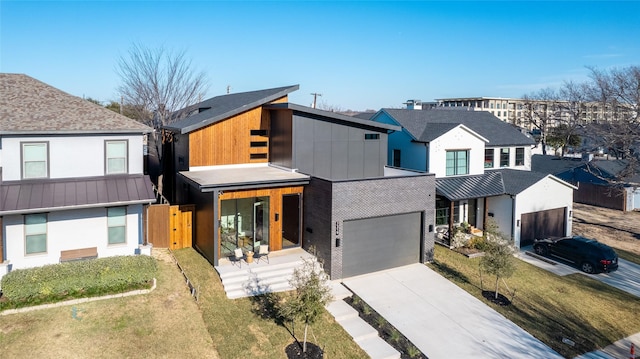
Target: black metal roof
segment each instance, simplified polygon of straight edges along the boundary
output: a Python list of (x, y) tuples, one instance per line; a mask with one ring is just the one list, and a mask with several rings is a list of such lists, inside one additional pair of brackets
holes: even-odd
[(509, 169), (500, 169), (492, 172), (498, 172), (502, 174), (503, 181), (505, 188), (504, 187), (505, 194), (511, 195), (515, 195), (523, 191), (548, 176), (550, 174), (528, 171)]
[(452, 177), (436, 178), (436, 193), (452, 201), (455, 201), (474, 198), (490, 197), (505, 194), (503, 179), (501, 172), (490, 172), (480, 175), (456, 176)]
[(257, 107), (283, 97), (290, 93), (299, 89), (299, 84), (290, 86), (247, 92), (228, 94), (214, 97), (179, 111), (176, 113), (181, 113), (195, 111), (199, 112), (165, 126), (166, 129), (180, 131), (181, 134), (185, 134)]
[(434, 138), (430, 132), (441, 131), (446, 127), (438, 127), (434, 124), (462, 124), (477, 133), (481, 136), (489, 140), (488, 147), (499, 146), (534, 145), (535, 141), (525, 135), (512, 125), (502, 121), (490, 113), (483, 111), (454, 111), (434, 109), (426, 110), (391, 109), (382, 109), (381, 111), (388, 114), (391, 117), (410, 133), (416, 140), (426, 142)]
[(147, 175), (130, 175), (128, 176), (115, 176), (78, 179), (73, 178), (33, 181), (17, 181), (5, 182), (0, 185), (0, 215), (44, 212), (62, 210), (123, 205), (142, 203), (152, 203), (156, 201), (151, 182)]

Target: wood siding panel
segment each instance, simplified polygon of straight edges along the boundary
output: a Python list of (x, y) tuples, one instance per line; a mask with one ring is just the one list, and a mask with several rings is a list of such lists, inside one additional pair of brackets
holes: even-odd
[[(269, 146), (265, 147), (258, 152), (251, 152), (250, 142), (258, 137), (249, 135), (251, 130), (270, 130), (270, 118), (269, 111), (265, 110), (260, 106), (211, 125), (195, 131), (189, 134), (189, 166), (207, 166), (252, 163), (268, 163)], [(250, 153), (266, 153), (268, 158), (260, 159), (250, 159)], [(285, 96), (271, 103), (280, 103), (287, 102), (289, 98)]]
[[(303, 186), (297, 186), (295, 187), (288, 187), (268, 189), (261, 189), (241, 191), (226, 191), (221, 195), (219, 196), (218, 207), (219, 209), (222, 200), (236, 199), (258, 197), (269, 197), (269, 229), (270, 237), (269, 239), (270, 251), (282, 250), (282, 196), (289, 194), (298, 194), (302, 196), (303, 190)], [(275, 219), (275, 214), (278, 213), (280, 218), (276, 223)], [(300, 223), (300, 231), (304, 228), (302, 223)]]

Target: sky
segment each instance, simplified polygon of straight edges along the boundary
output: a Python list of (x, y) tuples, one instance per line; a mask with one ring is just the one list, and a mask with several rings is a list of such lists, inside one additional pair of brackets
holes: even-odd
[(205, 72), (209, 86), (204, 99), (226, 93), (227, 86), (235, 93), (297, 84), (301, 89), (289, 95), (289, 102), (307, 106), (313, 101), (312, 93), (320, 93), (319, 106), (336, 110), (376, 110), (386, 107), (400, 107), (409, 99), (430, 100), (453, 97), (519, 97), (546, 88), (558, 88), (565, 81), (583, 82), (589, 80), (589, 66), (604, 70), (640, 64), (640, 1), (571, 1), (567, 2), (525, 1), (250, 1), (0, 1), (0, 73), (23, 73), (76, 96), (94, 98), (104, 103), (121, 98), (116, 89), (121, 82), (116, 70), (119, 58), (126, 58), (134, 43), (156, 50), (161, 47), (174, 52), (184, 52), (193, 69)]

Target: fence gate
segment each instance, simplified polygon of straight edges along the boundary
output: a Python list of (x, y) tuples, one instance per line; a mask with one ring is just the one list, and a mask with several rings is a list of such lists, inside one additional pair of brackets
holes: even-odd
[(148, 206), (148, 240), (155, 248), (169, 248), (173, 250), (192, 246), (192, 231), (194, 205), (179, 205), (158, 204)]

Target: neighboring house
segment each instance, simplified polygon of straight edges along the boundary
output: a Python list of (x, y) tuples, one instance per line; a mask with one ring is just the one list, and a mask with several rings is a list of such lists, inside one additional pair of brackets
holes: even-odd
[(436, 202), (436, 224), (451, 227), (464, 221), (477, 228), (483, 229), (489, 217), (493, 217), (502, 232), (513, 239), (517, 247), (531, 244), (535, 238), (550, 236), (563, 236), (571, 233), (571, 225), (573, 186), (551, 175), (531, 172), (531, 149), (536, 143), (513, 126), (505, 123), (487, 112), (444, 110), (383, 109), (370, 118), (377, 122), (400, 126), (403, 130), (389, 134), (389, 165), (432, 173), (436, 176), (437, 197)]
[(397, 126), (384, 124), (288, 103), (288, 94), (298, 89), (296, 85), (213, 97), (180, 112), (191, 115), (165, 127), (165, 152), (168, 164), (165, 174), (165, 191), (175, 204), (196, 204), (194, 246), (215, 266), (221, 258), (231, 256), (236, 247), (253, 252), (259, 244), (268, 244), (271, 252), (298, 246), (313, 251), (324, 263), (324, 267), (333, 280), (410, 263), (430, 261), (433, 254), (435, 179), (431, 174), (386, 168), (388, 133), (401, 129)]
[(574, 184), (577, 188), (574, 197), (575, 202), (625, 211), (640, 210), (640, 174), (637, 170), (629, 175), (622, 176), (628, 169), (628, 160), (593, 159), (591, 155), (583, 158), (573, 158), (552, 156), (534, 155), (532, 159), (533, 170), (552, 174), (570, 183)]
[(151, 131), (149, 127), (85, 100), (68, 94), (23, 74), (0, 74), (0, 231), (0, 277), (13, 269), (33, 267), (86, 257), (101, 257), (135, 254), (145, 242), (143, 214), (146, 205), (155, 201), (151, 181), (143, 173), (143, 138)]

